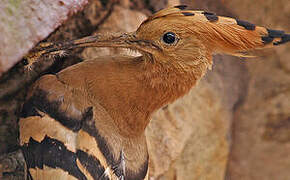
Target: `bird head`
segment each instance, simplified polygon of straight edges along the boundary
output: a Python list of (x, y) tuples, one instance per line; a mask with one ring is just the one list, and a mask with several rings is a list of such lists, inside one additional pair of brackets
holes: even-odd
[(184, 69), (191, 69), (201, 64), (205, 64), (210, 67), (212, 60), (211, 56), (215, 53), (223, 53), (240, 56), (244, 56), (245, 52), (268, 47), (285, 43), (290, 41), (290, 35), (284, 33), (284, 31), (273, 30), (258, 26), (245, 21), (227, 17), (222, 17), (209, 12), (188, 10), (186, 5), (181, 5), (161, 10), (147, 18), (139, 27), (135, 32), (119, 34), (102, 34), (91, 36), (76, 40), (68, 41), (61, 43), (54, 43), (48, 44), (40, 50), (46, 53), (65, 50), (80, 47), (104, 47), (127, 48), (140, 52), (144, 57), (146, 62), (168, 64)]

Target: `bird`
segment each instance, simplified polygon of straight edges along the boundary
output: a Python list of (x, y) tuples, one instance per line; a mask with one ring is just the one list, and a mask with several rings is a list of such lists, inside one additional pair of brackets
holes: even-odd
[(246, 21), (228, 17), (217, 16), (215, 13), (190, 9), (185, 5), (179, 5), (161, 10), (152, 15), (142, 22), (135, 32), (125, 33), (99, 34), (78, 39), (45, 44), (35, 51), (39, 55), (60, 52), (81, 47), (100, 47), (123, 48), (139, 52), (140, 56), (134, 57), (117, 54), (86, 61), (70, 66), (55, 74), (48, 74), (41, 77), (31, 86), (23, 106), (19, 122), (20, 140), (20, 145), (25, 158), (28, 178), (40, 180), (58, 179), (105, 180), (141, 180), (149, 178), (149, 158), (144, 130), (150, 121), (151, 114), (166, 105), (187, 94), (198, 82), (212, 66), (212, 55), (220, 53), (238, 56), (247, 56), (247, 53), (257, 49), (271, 48), (275, 46), (285, 44), (290, 41), (290, 35), (283, 31), (270, 29), (255, 25)]

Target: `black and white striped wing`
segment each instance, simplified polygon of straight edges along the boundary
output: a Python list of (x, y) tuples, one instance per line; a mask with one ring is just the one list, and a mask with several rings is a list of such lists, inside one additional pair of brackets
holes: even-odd
[(133, 179), (144, 179), (147, 173), (147, 163), (138, 177), (125, 177), (125, 163), (121, 151), (119, 157), (115, 157), (112, 152), (112, 148), (104, 137), (103, 137), (95, 126), (95, 112), (103, 110), (101, 108), (91, 104), (90, 103), (84, 91), (71, 88), (59, 80), (57, 75), (46, 75), (36, 82), (28, 96), (27, 100), (23, 106), (22, 116), (19, 122), (20, 130), (20, 142), (26, 162), (29, 175), (32, 179), (43, 180), (66, 180), (75, 179), (86, 180)]

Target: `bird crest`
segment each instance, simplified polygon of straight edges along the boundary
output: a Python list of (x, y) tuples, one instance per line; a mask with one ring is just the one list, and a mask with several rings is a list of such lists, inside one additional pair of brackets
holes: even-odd
[[(142, 26), (153, 24), (153, 21), (164, 20), (171, 26), (179, 26), (181, 23), (183, 29), (189, 29), (188, 33), (193, 35), (197, 38), (202, 40), (202, 43), (206, 43), (206, 46), (214, 52), (219, 53), (227, 53), (233, 55), (240, 56), (244, 56), (244, 52), (249, 50), (265, 48), (274, 46), (282, 44), (290, 41), (290, 35), (285, 33), (284, 31), (268, 29), (260, 26), (257, 26), (249, 22), (233, 18), (227, 17), (217, 16), (215, 13), (203, 11), (191, 10), (185, 5), (180, 5), (161, 10), (149, 17), (141, 24), (139, 28), (142, 28)], [(170, 21), (176, 22), (171, 24)]]

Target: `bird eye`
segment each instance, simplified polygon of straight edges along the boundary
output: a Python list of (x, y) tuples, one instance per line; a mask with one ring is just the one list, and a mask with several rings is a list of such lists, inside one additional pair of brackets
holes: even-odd
[(163, 42), (165, 42), (165, 43), (170, 45), (176, 42), (177, 38), (175, 34), (176, 33), (170, 32), (168, 32), (164, 34), (162, 38)]

